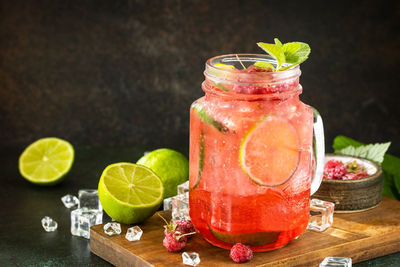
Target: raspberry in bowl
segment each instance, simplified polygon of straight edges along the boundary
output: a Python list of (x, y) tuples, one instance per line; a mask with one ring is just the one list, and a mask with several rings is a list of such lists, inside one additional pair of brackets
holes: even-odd
[(313, 197), (326, 201), (335, 202), (335, 213), (347, 213), (363, 211), (376, 207), (382, 201), (382, 168), (376, 163), (366, 159), (334, 154), (325, 154), (325, 165), (324, 169), (323, 180), (320, 187)]

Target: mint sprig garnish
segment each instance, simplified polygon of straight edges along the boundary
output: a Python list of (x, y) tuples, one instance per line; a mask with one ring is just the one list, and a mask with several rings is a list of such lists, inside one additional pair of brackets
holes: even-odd
[(274, 38), (275, 45), (282, 47), (283, 45), (282, 44), (278, 38)]
[(258, 61), (254, 63), (254, 66), (259, 69), (270, 70), (275, 71), (275, 68), (271, 63), (263, 61)]
[(276, 70), (279, 70), (280, 66), (281, 68), (282, 63), (285, 63), (285, 57), (284, 53), (283, 48), (277, 45), (259, 42), (257, 45), (266, 52), (277, 60), (277, 66)]
[[(295, 66), (305, 61), (308, 57), (311, 51), (311, 50), (308, 44), (301, 42), (291, 42), (282, 44), (278, 38), (274, 39), (275, 44), (264, 43), (262, 42), (258, 42), (257, 45), (271, 56), (276, 59), (277, 63), (277, 68), (273, 71), (281, 71), (286, 70)], [(261, 66), (261, 61), (256, 61), (255, 65), (257, 64)], [(284, 67), (284, 63), (286, 63)], [(270, 67), (267, 68), (270, 69)]]

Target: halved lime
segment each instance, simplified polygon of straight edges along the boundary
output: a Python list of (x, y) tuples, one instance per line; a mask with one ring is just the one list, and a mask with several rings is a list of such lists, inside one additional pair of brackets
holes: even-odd
[(145, 220), (155, 213), (159, 207), (163, 199), (164, 189), (161, 179), (149, 168), (131, 163), (116, 163), (106, 167), (101, 176), (98, 187), (99, 197), (101, 203), (104, 210), (110, 217), (119, 222), (127, 224), (139, 223)]
[(30, 145), (24, 150), (19, 159), (19, 170), (21, 174), (26, 180), (39, 185), (52, 185), (61, 181), (69, 171), (71, 169), (74, 159), (74, 150), (72, 146), (69, 142), (58, 138), (51, 137), (49, 138), (43, 138), (36, 141)]
[(240, 149), (240, 163), (243, 170), (250, 178), (254, 182), (263, 186), (277, 186), (282, 184), (289, 180), (296, 170), (299, 162), (300, 148), (299, 139), (295, 128), (287, 119), (274, 115), (269, 115), (264, 117), (261, 121), (255, 124), (245, 135), (242, 141)]

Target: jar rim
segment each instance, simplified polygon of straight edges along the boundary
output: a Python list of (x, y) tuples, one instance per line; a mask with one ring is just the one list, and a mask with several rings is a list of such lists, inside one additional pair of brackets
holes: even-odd
[[(286, 70), (274, 72), (255, 72), (257, 71), (248, 72), (243, 70), (242, 64), (249, 66), (253, 64), (257, 61), (266, 61), (276, 66), (277, 62), (275, 58), (266, 54), (228, 54), (218, 56), (211, 58), (206, 61), (206, 67), (204, 74), (206, 78), (202, 85), (202, 89), (206, 94), (217, 95), (226, 99), (247, 100), (272, 99), (285, 99), (295, 95), (301, 94), (302, 88), (299, 82), (299, 77), (301, 73), (299, 65), (294, 66)], [(222, 64), (235, 65), (235, 68), (228, 68), (215, 65)], [(254, 93), (246, 91), (246, 87), (255, 88)], [(256, 93), (255, 93), (258, 89), (262, 89)]]
[[(224, 64), (234, 63), (234, 65), (241, 66), (242, 62), (244, 64), (249, 62), (253, 64), (257, 61), (264, 61), (273, 64), (274, 66), (278, 65), (276, 59), (269, 55), (265, 54), (254, 54), (245, 53), (241, 54), (229, 54), (216, 56), (211, 58), (206, 61), (206, 67), (204, 74), (207, 78), (233, 83), (250, 83), (254, 84), (259, 83), (275, 83), (299, 77), (301, 75), (300, 66), (296, 65), (286, 70), (273, 72), (240, 72), (235, 69), (228, 69), (216, 66), (215, 65), (220, 63)], [(284, 63), (284, 66), (289, 64)]]

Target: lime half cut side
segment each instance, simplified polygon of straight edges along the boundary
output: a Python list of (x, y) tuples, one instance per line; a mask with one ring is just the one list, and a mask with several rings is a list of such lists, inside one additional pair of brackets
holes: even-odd
[(30, 145), (24, 150), (19, 159), (19, 170), (21, 174), (26, 180), (39, 185), (52, 185), (61, 181), (69, 171), (71, 169), (74, 159), (74, 150), (71, 144), (68, 142), (58, 138), (50, 137), (48, 138), (43, 138), (36, 141)]
[(296, 171), (299, 163), (300, 155), (300, 147), (298, 135), (296, 130), (290, 121), (284, 118), (274, 115), (269, 115), (264, 117), (261, 121), (255, 124), (245, 135), (242, 141), (240, 151), (240, 161), (242, 169), (249, 177), (252, 181), (259, 185), (266, 186), (278, 186), (288, 181)]
[(106, 167), (101, 176), (98, 188), (100, 200), (103, 208), (108, 215), (115, 220), (122, 223), (129, 224), (142, 222), (155, 213), (161, 204), (163, 199), (164, 189), (161, 179), (151, 170), (147, 167), (130, 163), (116, 163)]

